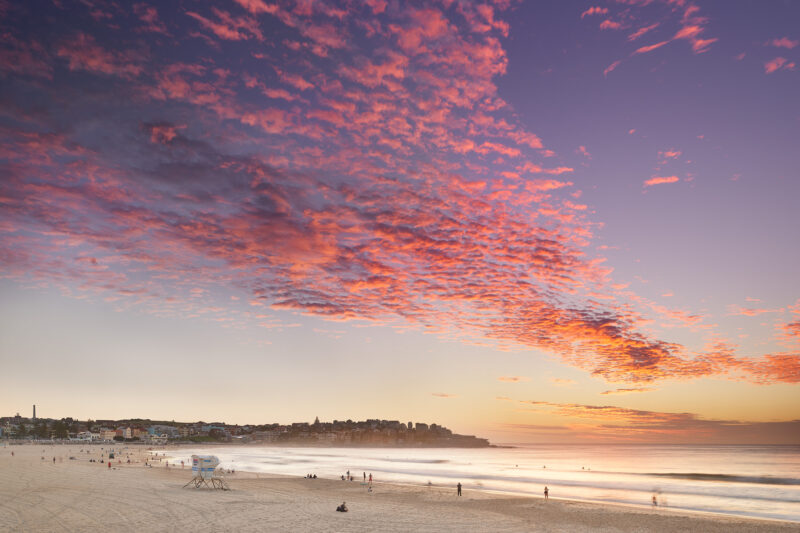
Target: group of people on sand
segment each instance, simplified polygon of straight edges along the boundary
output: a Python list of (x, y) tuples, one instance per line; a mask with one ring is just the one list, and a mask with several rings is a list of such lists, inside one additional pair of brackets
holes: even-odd
[(306, 477), (306, 479), (317, 479), (317, 475), (315, 474), (307, 474)]
[[(368, 483), (370, 487), (372, 486), (373, 478), (372, 472), (367, 477), (366, 471), (362, 473), (364, 483)], [(354, 480), (354, 478), (349, 470), (345, 474), (341, 476), (341, 480), (352, 481)]]

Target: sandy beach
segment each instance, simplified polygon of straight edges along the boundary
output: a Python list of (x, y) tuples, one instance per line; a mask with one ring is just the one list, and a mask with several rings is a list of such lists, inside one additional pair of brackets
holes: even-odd
[[(800, 524), (712, 515), (681, 513), (669, 510), (632, 508), (552, 499), (508, 497), (468, 490), (458, 499), (454, 488), (409, 486), (376, 483), (371, 494), (359, 482), (258, 475), (238, 472), (226, 478), (231, 491), (198, 490), (182, 487), (192, 476), (188, 465), (183, 469), (157, 461), (151, 469), (143, 465), (148, 450), (141, 446), (127, 448), (112, 461), (112, 468), (98, 460), (109, 447), (72, 445), (26, 445), (0, 447), (0, 530), (40, 532), (59, 531), (375, 531), (481, 531), (523, 532), (655, 531), (752, 532), (800, 531)], [(336, 513), (335, 507), (346, 500), (349, 513)]]

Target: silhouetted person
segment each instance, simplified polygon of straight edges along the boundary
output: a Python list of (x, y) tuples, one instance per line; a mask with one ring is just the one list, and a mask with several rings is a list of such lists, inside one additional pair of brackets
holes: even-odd
[(462, 494), (462, 484), (459, 482), (457, 485), (457, 496), (461, 496)]
[(545, 486), (544, 491), (544, 496), (547, 501), (549, 498), (549, 490), (547, 486)]

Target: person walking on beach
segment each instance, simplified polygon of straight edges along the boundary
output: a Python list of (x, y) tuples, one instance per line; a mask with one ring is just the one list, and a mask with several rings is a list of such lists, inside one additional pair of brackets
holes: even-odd
[(652, 499), (652, 503), (653, 507), (657, 507), (658, 505), (657, 496), (654, 494), (653, 493)]
[(457, 496), (461, 496), (462, 494), (462, 484), (459, 482), (457, 485)]
[(547, 486), (545, 486), (544, 490), (544, 494), (545, 500), (548, 500), (549, 498), (549, 490)]
[(366, 483), (366, 474), (367, 473), (363, 472), (363, 479)]
[(369, 481), (368, 481), (371, 486), (373, 479), (372, 473), (370, 473), (369, 477)]

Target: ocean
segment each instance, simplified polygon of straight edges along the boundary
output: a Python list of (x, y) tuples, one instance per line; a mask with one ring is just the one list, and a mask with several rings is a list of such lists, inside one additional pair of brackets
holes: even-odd
[(476, 490), (542, 498), (545, 485), (549, 488), (550, 497), (651, 507), (654, 494), (661, 508), (708, 512), (800, 522), (800, 446), (573, 444), (555, 445), (518, 445), (507, 448), (456, 449), (452, 448), (332, 448), (253, 446), (219, 446), (164, 450), (176, 460), (189, 462), (191, 454), (212, 454), (220, 458), (222, 468), (253, 472), (303, 476), (310, 474), (337, 480), (348, 471), (360, 482), (364, 473), (373, 475), (375, 481), (453, 487), (461, 481), (465, 491)]

